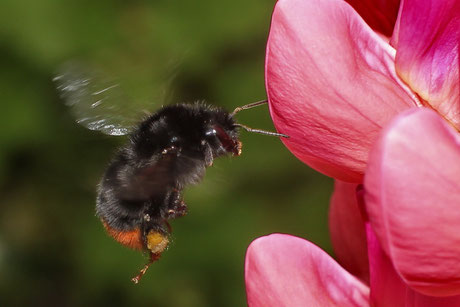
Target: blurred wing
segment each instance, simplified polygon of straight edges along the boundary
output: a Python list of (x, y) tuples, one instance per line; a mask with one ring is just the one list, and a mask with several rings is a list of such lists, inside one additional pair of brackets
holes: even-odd
[(65, 104), (68, 106), (75, 117), (77, 122), (91, 130), (97, 130), (109, 135), (125, 135), (129, 133), (142, 118), (146, 115), (146, 111), (136, 109), (134, 105), (130, 104), (129, 100), (123, 92), (118, 84), (93, 71), (85, 71), (82, 65), (74, 64), (66, 64), (53, 80), (59, 93)]

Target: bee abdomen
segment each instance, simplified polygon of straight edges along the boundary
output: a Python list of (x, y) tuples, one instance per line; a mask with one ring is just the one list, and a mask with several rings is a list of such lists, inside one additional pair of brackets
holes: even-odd
[(142, 250), (144, 246), (142, 240), (141, 232), (139, 228), (136, 228), (132, 230), (122, 231), (124, 230), (119, 230), (112, 228), (103, 220), (101, 220), (108, 234), (121, 244), (125, 246), (133, 249)]

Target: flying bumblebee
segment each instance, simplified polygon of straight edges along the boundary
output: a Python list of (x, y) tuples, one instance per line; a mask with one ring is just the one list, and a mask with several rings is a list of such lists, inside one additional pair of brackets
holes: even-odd
[(206, 168), (212, 165), (215, 158), (226, 155), (237, 156), (241, 154), (242, 145), (238, 137), (239, 128), (252, 132), (280, 137), (288, 137), (287, 135), (250, 128), (236, 122), (233, 116), (240, 111), (265, 104), (266, 100), (257, 102), (237, 108), (231, 113), (221, 108), (201, 103), (166, 105), (143, 119), (137, 115), (137, 124), (134, 114), (139, 114), (136, 110), (127, 110), (116, 104), (117, 99), (111, 99), (112, 92), (119, 86), (115, 85), (96, 88), (91, 77), (73, 68), (67, 68), (55, 77), (56, 86), (65, 104), (70, 108), (78, 123), (92, 130), (97, 130), (109, 135), (128, 135), (126, 145), (119, 148), (98, 185), (96, 212), (108, 234), (122, 245), (149, 253), (149, 261), (136, 277), (131, 280), (137, 284), (152, 262), (158, 259), (168, 246), (172, 229), (167, 221), (183, 216), (187, 213), (187, 206), (182, 197), (182, 191), (187, 185), (199, 183), (205, 173)]

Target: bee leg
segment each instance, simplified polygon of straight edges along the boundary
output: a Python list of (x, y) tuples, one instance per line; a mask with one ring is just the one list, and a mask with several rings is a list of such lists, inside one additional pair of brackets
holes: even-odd
[(172, 219), (183, 216), (187, 214), (188, 208), (184, 201), (183, 202), (182, 197), (179, 190), (175, 189), (174, 189), (169, 198), (166, 213), (166, 218), (168, 219)]
[(167, 228), (170, 234), (172, 232), (172, 228), (168, 221), (166, 219), (164, 220), (163, 221)]
[(148, 269), (152, 263), (156, 261), (160, 258), (161, 254), (156, 253), (152, 253), (150, 252), (149, 256), (149, 260), (147, 264), (138, 272), (140, 273), (131, 279), (131, 280), (134, 284), (138, 284), (141, 279)]
[(206, 167), (209, 167), (213, 165), (213, 161), (214, 157), (210, 145), (208, 144), (203, 140), (202, 142), (202, 146), (204, 154), (204, 160)]
[(168, 209), (168, 219), (172, 219), (186, 215), (188, 211), (188, 208), (184, 201), (180, 201), (180, 203), (173, 206), (175, 207)]

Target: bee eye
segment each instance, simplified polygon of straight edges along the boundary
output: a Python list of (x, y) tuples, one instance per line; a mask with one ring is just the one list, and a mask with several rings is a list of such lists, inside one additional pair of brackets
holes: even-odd
[(205, 132), (205, 136), (209, 137), (210, 136), (214, 136), (218, 133), (217, 132), (214, 128), (212, 128), (210, 129)]

